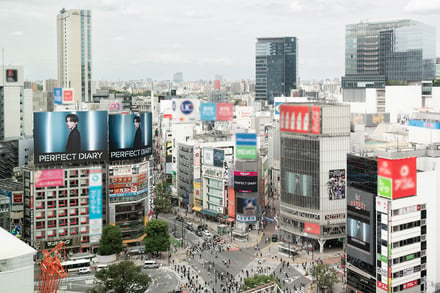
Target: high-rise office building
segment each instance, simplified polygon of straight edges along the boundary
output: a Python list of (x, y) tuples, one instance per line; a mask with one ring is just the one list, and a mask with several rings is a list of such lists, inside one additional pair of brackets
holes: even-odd
[(298, 41), (296, 37), (283, 37), (281, 38), (258, 38), (256, 46), (256, 100), (264, 100), (271, 104), (273, 103), (274, 97), (283, 96), (290, 96), (291, 90), (297, 88), (297, 72)]
[(398, 21), (380, 22), (372, 23), (364, 22), (346, 25), (345, 56), (345, 75), (342, 79), (342, 88), (347, 89), (370, 88), (384, 88), (386, 83), (392, 83), (404, 84), (415, 81), (431, 80), (435, 78), (436, 47), (435, 28), (414, 20), (396, 20)]
[(58, 75), (58, 86), (64, 88), (73, 88), (74, 92), (74, 103), (86, 102), (90, 102), (92, 98), (92, 64), (91, 41), (91, 10), (68, 10), (62, 9), (57, 16), (57, 29)]

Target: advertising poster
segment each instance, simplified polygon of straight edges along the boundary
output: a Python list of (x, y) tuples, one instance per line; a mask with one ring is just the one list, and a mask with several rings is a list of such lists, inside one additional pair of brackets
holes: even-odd
[(47, 169), (45, 170), (39, 170), (34, 172), (34, 183), (36, 188), (63, 186), (64, 184), (64, 170), (62, 169)]
[(217, 167), (223, 167), (224, 157), (225, 159), (224, 150), (218, 149), (214, 149), (213, 152), (213, 165)]
[(152, 115), (150, 111), (146, 113), (136, 114), (123, 114), (109, 115), (109, 160), (126, 160), (144, 156), (151, 155), (152, 151)]
[(217, 119), (217, 104), (215, 103), (201, 103), (200, 106), (200, 120), (203, 121), (216, 121)]
[(90, 227), (89, 232), (90, 242), (95, 243), (99, 242), (102, 232), (102, 210), (103, 206), (102, 201), (102, 168), (94, 168), (90, 169), (89, 176), (89, 225)]
[(200, 117), (199, 106), (200, 108), (199, 99), (172, 99), (172, 103), (171, 105), (172, 109), (172, 113), (173, 123), (186, 123), (198, 120)]
[(232, 218), (235, 218), (235, 192), (233, 188), (229, 187), (228, 188), (228, 216)]
[(382, 158), (378, 158), (378, 195), (389, 198), (396, 199), (416, 195), (417, 191), (417, 181), (416, 158), (412, 156), (412, 158), (397, 159), (391, 160)]
[(214, 158), (213, 149), (209, 148), (203, 148), (203, 164), (211, 166), (214, 166)]
[(310, 106), (306, 105), (300, 105), (282, 104), (280, 107), (280, 130), (285, 131), (297, 133), (310, 133)]
[(234, 190), (237, 192), (247, 193), (250, 192), (257, 192), (258, 190), (258, 172), (248, 172), (234, 171)]
[(101, 161), (107, 159), (107, 112), (103, 111), (80, 111), (76, 112), (38, 112), (34, 113), (34, 158), (36, 164), (47, 164), (71, 162), (86, 161)]
[(63, 104), (73, 104), (74, 102), (74, 90), (70, 88), (64, 88), (63, 91)]
[(312, 176), (308, 175), (295, 173), (291, 172), (286, 172), (287, 192), (304, 196), (311, 196), (312, 194)]
[(217, 103), (217, 121), (232, 121), (233, 119), (233, 104), (231, 103)]
[(370, 248), (370, 225), (363, 221), (349, 217), (347, 219), (347, 242), (352, 245), (359, 248), (369, 252)]
[(256, 209), (256, 199), (254, 198), (243, 198), (243, 215), (247, 216), (251, 216), (256, 215), (257, 210)]
[(53, 91), (54, 104), (62, 104), (63, 100), (63, 92), (62, 94), (63, 89), (61, 88), (54, 88)]
[(257, 137), (256, 133), (236, 133), (236, 144), (235, 155), (237, 159), (242, 159), (255, 160), (257, 157)]
[(320, 226), (319, 224), (309, 223), (305, 222), (307, 223), (304, 223), (304, 231), (307, 233), (318, 235), (320, 235)]
[(338, 169), (334, 170), (329, 170), (329, 178), (327, 183), (328, 189), (329, 199), (331, 200), (344, 199), (345, 197), (345, 169)]

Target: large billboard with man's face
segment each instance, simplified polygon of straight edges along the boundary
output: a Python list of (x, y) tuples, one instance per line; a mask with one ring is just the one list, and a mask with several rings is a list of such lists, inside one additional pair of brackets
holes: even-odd
[(92, 161), (107, 160), (107, 112), (103, 111), (78, 111), (76, 112), (38, 112), (34, 113), (34, 158), (36, 164), (49, 164), (65, 162)]
[(109, 115), (109, 160), (125, 160), (152, 154), (152, 114), (148, 111), (147, 113), (135, 114), (127, 114)]

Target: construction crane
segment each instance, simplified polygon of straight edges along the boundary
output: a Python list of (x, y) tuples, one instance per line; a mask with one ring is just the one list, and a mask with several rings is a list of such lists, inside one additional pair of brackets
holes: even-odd
[(43, 260), (40, 267), (40, 272), (38, 289), (37, 293), (56, 293), (58, 289), (59, 283), (61, 279), (66, 277), (67, 273), (65, 272), (61, 262), (65, 259), (65, 252), (64, 250), (65, 246), (65, 242), (61, 242), (53, 248), (49, 253), (48, 250), (43, 250)]

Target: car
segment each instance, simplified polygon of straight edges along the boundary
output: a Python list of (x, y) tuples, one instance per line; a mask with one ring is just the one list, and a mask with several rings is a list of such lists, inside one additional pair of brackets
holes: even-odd
[(154, 269), (159, 268), (159, 264), (156, 261), (152, 260), (146, 260), (144, 263), (144, 269)]
[(214, 235), (213, 238), (216, 242), (220, 242), (221, 240), (219, 236), (218, 235)]
[(206, 224), (204, 225), (199, 225), (197, 228), (197, 230), (202, 231), (207, 229), (207, 225)]
[(212, 238), (213, 236), (208, 230), (204, 230), (202, 233), (203, 237), (204, 238), (208, 240)]
[(80, 269), (79, 267), (78, 273), (81, 274), (88, 274), (92, 271), (90, 271), (90, 267), (81, 267)]
[(176, 220), (180, 222), (184, 222), (184, 218), (182, 216), (178, 215), (176, 218)]
[(272, 242), (277, 242), (278, 240), (278, 235), (277, 234), (273, 234), (272, 237)]
[(191, 224), (187, 224), (186, 229), (190, 231), (194, 231), (193, 225)]
[(202, 231), (200, 230), (196, 230), (196, 232), (195, 232), (197, 236), (202, 237), (203, 235)]

